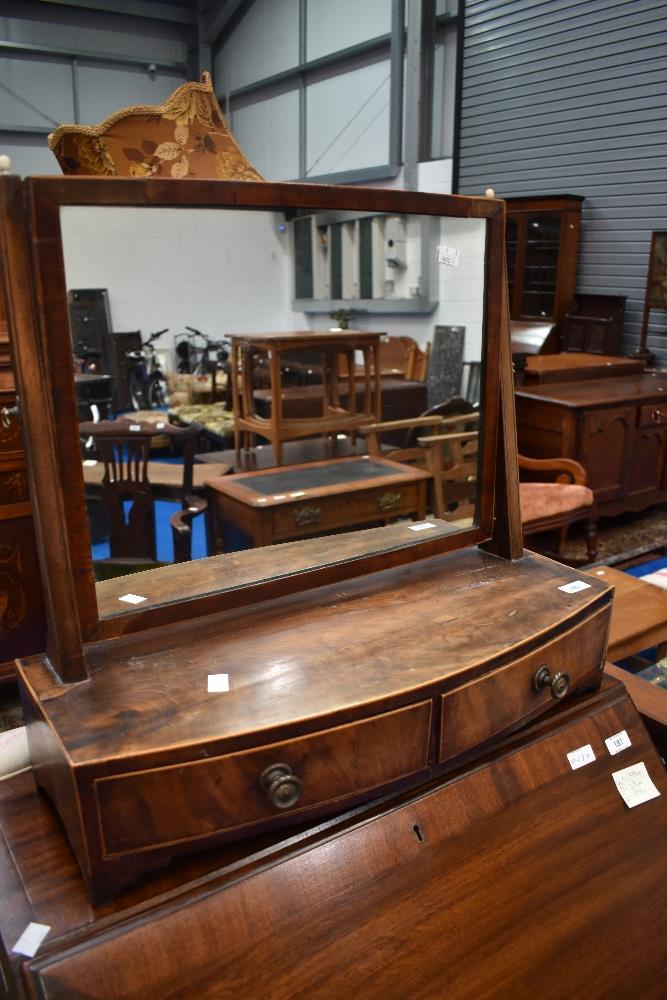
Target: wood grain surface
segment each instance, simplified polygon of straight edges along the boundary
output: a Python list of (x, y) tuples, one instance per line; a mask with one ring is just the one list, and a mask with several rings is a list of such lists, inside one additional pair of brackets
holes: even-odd
[[(380, 711), (437, 689), (455, 686), (514, 660), (609, 603), (611, 590), (603, 581), (590, 579), (590, 587), (570, 595), (558, 588), (581, 578), (574, 570), (532, 554), (512, 563), (475, 550), (455, 553), (284, 598), (202, 621), (187, 622), (165, 634), (161, 630), (88, 650), (91, 683), (63, 688), (40, 657), (24, 663), (22, 673), (75, 763), (154, 754), (164, 746), (175, 759), (187, 759), (190, 743), (211, 740), (231, 750), (247, 742), (251, 734), (280, 735), (317, 727), (323, 719), (346, 722), (352, 712)], [(207, 693), (207, 675), (220, 672), (229, 674), (230, 692), (213, 696)]]
[[(667, 834), (667, 778), (632, 705), (620, 686), (612, 684), (497, 747), (493, 754), (442, 783), (293, 834), (289, 841), (273, 838), (188, 859), (123, 894), (112, 906), (92, 910), (54, 817), (25, 774), (0, 787), (1, 937), (8, 951), (30, 919), (51, 925), (51, 931), (35, 959), (4, 956), (5, 973), (20, 997), (80, 998), (272, 998), (402, 997), (504, 1000), (513, 997), (662, 1000), (667, 949), (665, 936), (655, 932), (667, 904), (664, 851)], [(611, 773), (643, 761), (661, 796), (629, 810), (617, 792)], [(590, 743), (596, 760), (575, 772), (569, 767), (567, 752)], [(624, 729), (632, 746), (611, 758), (603, 741)]]

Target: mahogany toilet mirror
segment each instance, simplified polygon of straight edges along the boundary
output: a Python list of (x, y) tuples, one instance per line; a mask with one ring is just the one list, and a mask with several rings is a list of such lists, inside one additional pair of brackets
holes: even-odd
[[(91, 896), (103, 900), (137, 876), (181, 853), (308, 819), (441, 772), (493, 738), (541, 712), (580, 683), (599, 683), (607, 632), (611, 590), (598, 580), (578, 590), (574, 571), (522, 552), (504, 261), (504, 203), (495, 200), (364, 188), (254, 182), (101, 178), (4, 178), (0, 178), (1, 253), (49, 624), (47, 653), (18, 665), (36, 779), (56, 803)], [(75, 232), (99, 233), (99, 245), (81, 238), (85, 256), (102, 261), (121, 218), (155, 218), (158, 211), (197, 231), (199, 223), (237, 232), (234, 218), (276, 223), (309, 216), (323, 219), (400, 218), (421, 233), (421, 271), (436, 269), (429, 291), (433, 310), (444, 290), (455, 323), (457, 303), (476, 288), (481, 389), (477, 512), (472, 524), (455, 530), (447, 523), (411, 521), (213, 557), (95, 584), (87, 523), (67, 306), (68, 254)], [(199, 293), (216, 300), (216, 272), (235, 265), (233, 248), (208, 264)], [(456, 234), (471, 235), (472, 261), (463, 250), (458, 268), (437, 260), (440, 247), (455, 244)], [(217, 303), (223, 332), (252, 332), (252, 318), (226, 317), (222, 295)], [(177, 260), (162, 285), (190, 280), (186, 261)], [(363, 325), (383, 330), (383, 316), (370, 314)], [(208, 677), (225, 675), (225, 689), (210, 690)], [(135, 606), (121, 601), (130, 592), (142, 598)], [(265, 238), (250, 253), (267, 252)]]

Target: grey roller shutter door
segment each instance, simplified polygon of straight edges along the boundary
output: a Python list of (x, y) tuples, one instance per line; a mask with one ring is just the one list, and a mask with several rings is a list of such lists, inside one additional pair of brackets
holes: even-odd
[[(623, 294), (628, 296), (623, 344), (624, 354), (638, 346), (651, 232), (667, 228), (667, 2), (663, 0), (513, 0), (480, 0), (466, 3), (463, 65), (459, 175), (459, 192), (480, 194), (491, 185), (499, 196), (569, 193), (585, 196), (577, 291), (592, 293)], [(667, 367), (667, 313), (651, 312), (649, 344), (663, 367)]]

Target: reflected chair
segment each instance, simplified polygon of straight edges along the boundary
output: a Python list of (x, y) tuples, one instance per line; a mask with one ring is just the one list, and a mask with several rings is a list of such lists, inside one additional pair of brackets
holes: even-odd
[[(521, 481), (519, 486), (522, 527), (524, 538), (539, 535), (550, 535), (556, 542), (555, 546), (543, 550), (555, 554), (559, 559), (570, 525), (578, 521), (586, 520), (585, 535), (588, 561), (593, 562), (597, 556), (597, 515), (593, 493), (587, 485), (587, 478), (585, 468), (573, 459), (561, 458), (538, 459), (518, 455), (520, 478), (530, 477), (531, 481)], [(533, 481), (545, 476), (557, 478), (555, 482)]]
[[(370, 455), (419, 466), (430, 472), (432, 477), (430, 506), (436, 517), (449, 521), (473, 518), (475, 513), (477, 484), (478, 414), (465, 400), (460, 400), (465, 413), (442, 415), (441, 411), (451, 409), (452, 400), (419, 417), (368, 425), (358, 432), (366, 438)], [(382, 446), (382, 433), (393, 433), (402, 429), (406, 432), (405, 445), (389, 450)]]
[(182, 508), (170, 518), (174, 547), (174, 562), (188, 561), (191, 557), (192, 536), (191, 521), (207, 509), (207, 501), (192, 494), (194, 454), (202, 425), (194, 424), (182, 429), (166, 423), (138, 422), (124, 417), (111, 421), (86, 422), (79, 425), (80, 435), (93, 440), (97, 453), (104, 466), (101, 490), (101, 499), (108, 518), (110, 557), (104, 564), (130, 568), (144, 567), (157, 561), (155, 526), (155, 498), (149, 478), (149, 468), (151, 441), (158, 435), (166, 435), (173, 444), (180, 445), (183, 455), (183, 481), (179, 491)]
[(479, 442), (479, 411), (444, 417), (438, 434), (418, 437), (418, 445), (428, 453), (427, 463), (433, 475), (435, 504), (433, 509), (442, 511), (437, 516), (448, 521), (475, 520), (477, 505), (477, 477)]
[[(426, 381), (431, 349), (429, 342), (422, 349), (412, 337), (403, 336), (384, 335), (380, 338), (378, 352), (378, 361), (382, 378), (403, 378), (409, 381)], [(338, 360), (338, 374), (340, 378), (347, 378), (349, 369), (347, 356), (341, 353)], [(362, 375), (364, 368), (357, 368), (356, 373)]]

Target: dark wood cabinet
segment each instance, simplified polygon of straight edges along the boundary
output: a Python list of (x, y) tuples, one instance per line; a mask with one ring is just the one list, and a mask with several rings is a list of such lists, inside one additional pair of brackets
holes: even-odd
[(568, 352), (587, 352), (598, 355), (615, 355), (620, 353), (626, 297), (602, 295), (577, 294), (572, 310), (567, 312), (563, 328), (562, 349)]
[(42, 651), (45, 647), (46, 624), (39, 566), (22, 442), (18, 417), (13, 411), (17, 400), (11, 363), (9, 338), (0, 300), (0, 409), (3, 415), (0, 424), (0, 683), (15, 678), (14, 658)]
[(507, 218), (506, 241), (510, 303), (511, 320), (542, 321), (549, 320), (560, 325), (574, 302), (580, 234), (581, 208), (583, 197), (574, 195), (547, 196), (507, 198)]
[(520, 453), (534, 457), (572, 457), (583, 463), (588, 475), (588, 484), (594, 491), (599, 513), (615, 514), (628, 510), (638, 510), (667, 499), (667, 400), (667, 373), (644, 373), (615, 378), (526, 387), (516, 392), (518, 439)]

